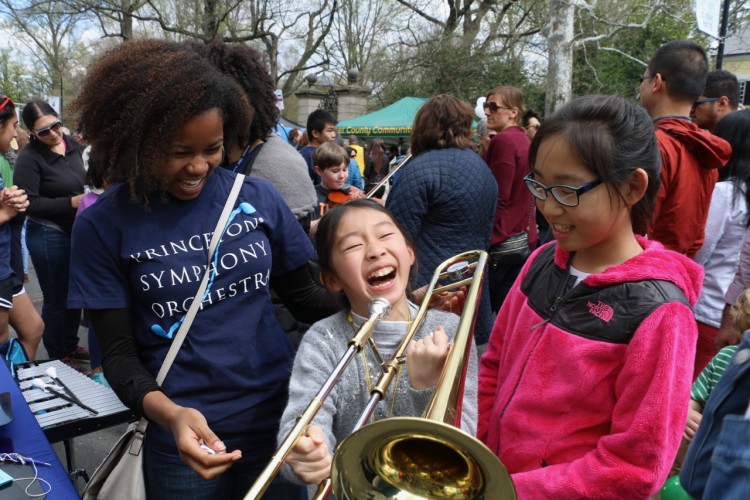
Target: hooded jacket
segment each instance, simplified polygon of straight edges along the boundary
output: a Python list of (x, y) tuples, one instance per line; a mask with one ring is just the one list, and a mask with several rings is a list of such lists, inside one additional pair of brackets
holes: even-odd
[(660, 177), (661, 183), (648, 232), (649, 238), (661, 242), (665, 247), (693, 258), (704, 242), (704, 232), (712, 193), (718, 177), (718, 169), (724, 166), (731, 157), (732, 149), (728, 142), (704, 130), (687, 120), (680, 118), (662, 118), (655, 121), (657, 142), (661, 153), (662, 164)]
[(519, 499), (534, 498), (648, 498), (661, 487), (672, 465), (685, 424), (697, 334), (697, 327), (690, 307), (698, 300), (702, 281), (702, 268), (686, 257), (664, 249), (658, 242), (637, 238), (644, 251), (624, 263), (590, 275), (577, 285), (568, 270), (571, 254), (550, 243), (535, 252), (524, 267), (499, 314), (480, 365), (478, 437), (502, 460), (512, 477)]

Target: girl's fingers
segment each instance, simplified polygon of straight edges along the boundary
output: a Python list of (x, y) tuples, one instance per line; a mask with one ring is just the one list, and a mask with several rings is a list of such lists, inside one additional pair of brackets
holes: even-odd
[(312, 425), (307, 428), (306, 434), (312, 441), (316, 445), (324, 444), (325, 440), (323, 429), (318, 426)]

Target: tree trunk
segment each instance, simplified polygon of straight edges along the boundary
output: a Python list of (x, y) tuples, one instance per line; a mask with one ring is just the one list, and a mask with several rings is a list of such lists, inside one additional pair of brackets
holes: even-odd
[(575, 4), (573, 0), (550, 0), (550, 10), (549, 23), (545, 30), (548, 44), (548, 69), (546, 91), (545, 115), (549, 115), (572, 98), (573, 45)]
[(121, 0), (121, 8), (120, 29), (123, 40), (129, 40), (133, 38), (133, 15), (135, 4), (129, 0)]
[(208, 43), (218, 35), (219, 29), (219, 8), (217, 0), (204, 0), (203, 9), (202, 29), (203, 33), (203, 42)]

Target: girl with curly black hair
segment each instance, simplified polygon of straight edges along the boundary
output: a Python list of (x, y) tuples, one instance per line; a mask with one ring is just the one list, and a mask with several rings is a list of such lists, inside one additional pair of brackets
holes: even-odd
[[(276, 430), (284, 407), (294, 352), (274, 316), (268, 288), (288, 288), (289, 279), (313, 254), (309, 240), (277, 191), (264, 180), (245, 178), (238, 200), (243, 206), (229, 222), (213, 263), (207, 270), (208, 244), (236, 174), (220, 168), (225, 152), (247, 142), (253, 111), (239, 86), (196, 53), (175, 42), (131, 40), (105, 53), (89, 69), (81, 93), (73, 104), (84, 139), (92, 145), (92, 159), (115, 184), (78, 218), (74, 228), (70, 304), (87, 309), (102, 348), (104, 373), (116, 393), (133, 411), (159, 425), (150, 425), (145, 442), (144, 467), (147, 493), (150, 498), (242, 498), (274, 451)], [(205, 271), (214, 276), (169, 374), (160, 388), (154, 379)], [(282, 482), (271, 486), (267, 498), (294, 498), (301, 490)]]

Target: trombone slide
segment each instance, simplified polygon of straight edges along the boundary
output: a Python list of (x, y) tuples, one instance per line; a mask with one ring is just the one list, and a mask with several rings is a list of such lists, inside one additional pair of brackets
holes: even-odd
[(352, 360), (363, 348), (368, 341), (378, 321), (390, 315), (390, 304), (386, 299), (378, 298), (369, 303), (369, 311), (370, 317), (364, 322), (355, 335), (349, 342), (349, 347), (317, 394), (299, 417), (294, 425), (244, 498), (246, 500), (252, 500), (260, 498), (278, 473), (289, 454), (314, 418)]

